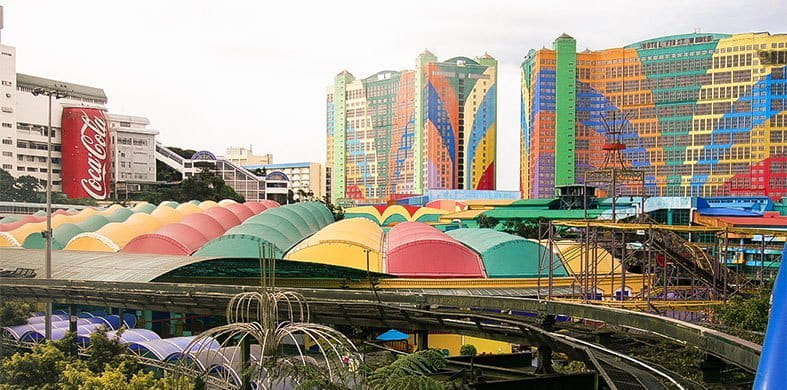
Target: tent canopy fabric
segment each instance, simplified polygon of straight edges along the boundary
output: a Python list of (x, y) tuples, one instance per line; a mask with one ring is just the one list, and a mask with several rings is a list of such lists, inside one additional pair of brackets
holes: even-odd
[[(474, 250), (480, 254), (488, 277), (493, 278), (528, 278), (542, 276), (548, 276), (548, 269), (543, 266), (539, 273), (539, 264), (548, 264), (548, 249), (537, 242), (528, 240), (521, 237), (489, 229), (465, 228), (445, 232), (450, 236), (456, 239)], [(568, 276), (566, 269), (560, 261), (553, 268), (553, 276), (562, 277)]]
[(408, 335), (395, 329), (391, 329), (376, 337), (376, 340), (388, 342), (386, 341), (400, 341), (409, 339)]
[(419, 222), (404, 222), (393, 227), (388, 233), (387, 246), (387, 268), (386, 272), (397, 276), (414, 277), (447, 278), (481, 278), (485, 276), (481, 259), (478, 254), (458, 241), (435, 228)]
[(302, 202), (268, 209), (264, 212), (248, 219), (241, 224), (229, 230), (219, 237), (207, 243), (194, 254), (202, 256), (229, 256), (239, 258), (259, 258), (261, 244), (268, 243), (273, 246), (274, 256), (280, 259), (291, 248), (305, 238), (313, 234), (328, 224), (328, 215), (332, 221), (332, 214), (323, 203), (316, 202)]
[[(284, 258), (288, 260), (303, 261), (334, 265), (353, 268), (375, 272), (382, 272), (382, 247), (384, 235), (382, 230), (376, 223), (364, 218), (353, 218), (339, 221), (329, 225), (304, 240), (287, 252)], [(367, 265), (367, 251), (369, 256)]]

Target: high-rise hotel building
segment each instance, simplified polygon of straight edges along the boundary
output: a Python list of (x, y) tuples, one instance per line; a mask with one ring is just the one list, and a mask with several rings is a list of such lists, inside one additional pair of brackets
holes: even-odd
[(359, 80), (347, 71), (341, 72), (327, 91), (327, 165), (331, 183), (331, 199), (351, 198), (372, 201), (384, 201), (404, 194), (420, 194), (427, 189), (495, 189), (496, 125), (496, 99), (497, 61), (487, 54), (475, 59), (457, 57), (440, 62), (434, 54), (426, 51), (417, 57), (416, 70), (384, 71)]
[(552, 49), (530, 50), (521, 66), (522, 115), (521, 120), (521, 189), (524, 197), (541, 198), (555, 196), (555, 186), (581, 184), (587, 171), (601, 167), (604, 160), (603, 144), (609, 143), (606, 128), (621, 128), (620, 142), (626, 145), (622, 153), (628, 166), (643, 170), (646, 194), (673, 196), (748, 195), (787, 196), (787, 105), (787, 34), (752, 33), (734, 34), (695, 33), (650, 39), (618, 48), (577, 52), (575, 39), (564, 34), (555, 40)]

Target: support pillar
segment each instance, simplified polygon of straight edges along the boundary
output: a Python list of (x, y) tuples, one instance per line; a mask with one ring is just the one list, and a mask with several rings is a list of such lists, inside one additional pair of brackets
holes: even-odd
[(153, 312), (150, 310), (143, 310), (142, 312), (142, 316), (144, 320), (144, 325), (145, 329), (152, 330), (153, 328)]
[(429, 335), (428, 331), (420, 331), (416, 333), (417, 350), (422, 351), (422, 350), (426, 350), (428, 349), (429, 341), (428, 335)]

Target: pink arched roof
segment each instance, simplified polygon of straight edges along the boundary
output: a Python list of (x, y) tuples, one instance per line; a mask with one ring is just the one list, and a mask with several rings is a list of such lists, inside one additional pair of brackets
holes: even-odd
[(279, 207), (281, 205), (277, 202), (272, 200), (263, 199), (265, 200), (261, 200), (257, 202), (268, 207), (269, 208)]
[(387, 265), (386, 272), (395, 275), (405, 277), (440, 278), (480, 278), (485, 277), (481, 260), (478, 254), (458, 241), (433, 227), (419, 222), (404, 222), (396, 225), (388, 232), (387, 251)]
[(241, 221), (234, 213), (227, 209), (223, 207), (213, 207), (204, 211), (203, 214), (213, 217), (216, 221), (220, 223), (225, 230), (235, 226), (241, 223)]
[(154, 233), (140, 235), (132, 240), (123, 248), (122, 252), (139, 253), (149, 253), (173, 255), (189, 255), (202, 246), (208, 239), (196, 229), (187, 225), (180, 223), (173, 223), (164, 226)]
[(215, 238), (223, 234), (226, 230), (215, 218), (203, 212), (189, 215), (184, 218), (180, 223), (194, 228), (204, 235), (209, 240)]
[(14, 222), (4, 223), (0, 224), (0, 231), (10, 231), (18, 228), (23, 225), (27, 223), (33, 223), (45, 221), (47, 217), (37, 217), (32, 215), (28, 215)]
[(228, 204), (224, 205), (224, 208), (232, 212), (239, 218), (241, 222), (255, 215), (255, 212), (247, 206), (242, 204), (237, 203)]
[(258, 214), (268, 208), (268, 206), (261, 204), (263, 203), (249, 201), (242, 204), (246, 206), (250, 209), (256, 214)]

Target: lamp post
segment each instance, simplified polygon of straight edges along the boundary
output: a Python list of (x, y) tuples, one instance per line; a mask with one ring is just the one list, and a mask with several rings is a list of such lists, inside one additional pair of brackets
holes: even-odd
[[(47, 138), (47, 173), (46, 196), (46, 227), (45, 236), (46, 240), (45, 263), (45, 279), (52, 279), (51, 270), (52, 230), (51, 221), (52, 215), (51, 204), (52, 182), (52, 105), (53, 99), (60, 99), (68, 96), (65, 92), (55, 89), (35, 88), (32, 92), (33, 96), (43, 95), (48, 97), (48, 115)], [(46, 339), (51, 340), (52, 336), (52, 303), (47, 301), (45, 316), (45, 335)]]

